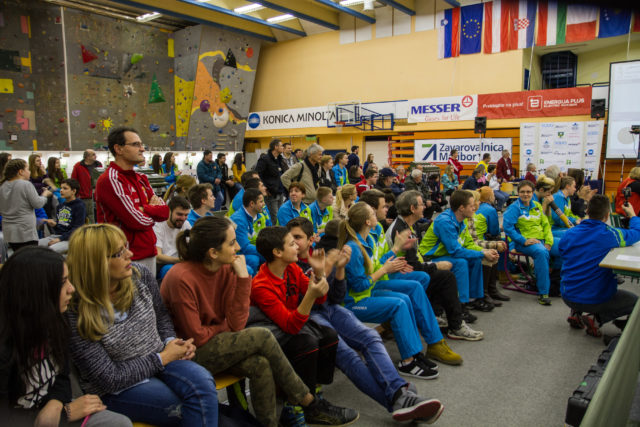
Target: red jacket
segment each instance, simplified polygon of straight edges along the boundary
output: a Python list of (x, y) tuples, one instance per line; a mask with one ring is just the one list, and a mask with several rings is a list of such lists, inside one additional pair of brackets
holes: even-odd
[(496, 174), (497, 178), (506, 181), (512, 180), (515, 176), (515, 171), (512, 165), (511, 159), (509, 157), (506, 161), (503, 157), (498, 160), (496, 168)]
[[(91, 199), (93, 191), (92, 186), (91, 174), (88, 168), (84, 163), (84, 161), (80, 161), (75, 164), (72, 171), (71, 178), (75, 179), (79, 182), (80, 186), (80, 190), (76, 196), (81, 199)], [(97, 162), (99, 168), (102, 166), (100, 162)]]
[[(308, 288), (309, 279), (298, 265), (294, 263), (287, 266), (283, 278), (276, 277), (269, 269), (267, 263), (263, 263), (252, 282), (251, 304), (259, 308), (279, 327), (288, 334), (298, 334), (310, 316), (300, 314), (297, 309)], [(327, 295), (316, 300), (316, 304), (321, 304), (326, 301)]]
[[(615, 201), (616, 213), (621, 215), (626, 216), (626, 215), (622, 209), (622, 206), (625, 201), (623, 193), (623, 189), (631, 184), (635, 180), (628, 177), (618, 186), (616, 194)], [(636, 192), (632, 192), (630, 197), (629, 202), (633, 208), (636, 214), (640, 212), (640, 197)]]
[(537, 181), (535, 175), (528, 171), (525, 176), (525, 180), (527, 180), (531, 182), (535, 185)]
[(359, 197), (363, 192), (368, 190), (372, 187), (367, 184), (367, 180), (363, 177), (362, 177), (361, 181), (356, 184), (356, 188), (358, 196)]
[(156, 244), (156, 236), (153, 230), (153, 225), (157, 222), (167, 221), (169, 214), (169, 207), (165, 204), (153, 206), (147, 203), (154, 194), (146, 175), (130, 170), (122, 170), (115, 162), (111, 162), (108, 168), (99, 178), (97, 182), (95, 195), (97, 208), (97, 222), (104, 222), (113, 224), (121, 228), (127, 237), (129, 248), (133, 253), (132, 260), (138, 260), (157, 255)]
[(463, 168), (462, 164), (457, 160), (451, 157), (450, 156), (447, 163), (451, 165), (454, 173), (455, 173), (458, 178), (458, 181), (460, 181), (460, 174)]

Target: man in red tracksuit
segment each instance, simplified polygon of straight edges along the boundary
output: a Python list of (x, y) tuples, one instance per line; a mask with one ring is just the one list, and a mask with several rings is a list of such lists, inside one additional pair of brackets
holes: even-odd
[(135, 172), (134, 165), (144, 161), (144, 147), (137, 132), (131, 128), (120, 127), (111, 131), (108, 137), (108, 146), (115, 159), (97, 181), (96, 188), (97, 219), (100, 223), (104, 222), (113, 224), (121, 228), (127, 237), (129, 248), (133, 253), (132, 260), (146, 266), (155, 276), (156, 270), (156, 238), (153, 228), (155, 222), (167, 221), (169, 214), (169, 209), (162, 199), (154, 194), (146, 175)]

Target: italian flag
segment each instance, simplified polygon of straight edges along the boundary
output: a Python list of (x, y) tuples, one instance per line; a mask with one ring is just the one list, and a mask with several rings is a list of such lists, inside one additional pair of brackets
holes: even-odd
[(565, 43), (566, 37), (567, 3), (544, 0), (539, 0), (538, 5), (538, 27), (537, 32), (536, 45), (541, 46), (548, 46)]
[(573, 43), (591, 40), (596, 38), (596, 24), (598, 16), (598, 8), (590, 5), (578, 5), (572, 4), (567, 6), (566, 31), (566, 43)]

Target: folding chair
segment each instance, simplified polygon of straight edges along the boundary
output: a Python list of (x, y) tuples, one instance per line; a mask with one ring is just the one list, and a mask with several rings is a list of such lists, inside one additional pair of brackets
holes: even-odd
[[(537, 295), (538, 293), (535, 286), (536, 282), (535, 278), (533, 275), (533, 268), (527, 255), (513, 250), (504, 252), (504, 271), (508, 282), (502, 283), (501, 282), (503, 289), (521, 292), (528, 294)], [(513, 261), (520, 271), (521, 278), (515, 278), (510, 271), (509, 266), (509, 259), (513, 257)], [(508, 249), (509, 245), (508, 238), (504, 239)]]

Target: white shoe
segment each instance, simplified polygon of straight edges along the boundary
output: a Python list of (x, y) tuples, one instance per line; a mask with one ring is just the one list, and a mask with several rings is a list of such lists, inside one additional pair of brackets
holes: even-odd
[(456, 330), (450, 330), (447, 334), (448, 337), (452, 339), (462, 340), (475, 341), (482, 340), (484, 336), (483, 333), (484, 332), (472, 330), (464, 321), (462, 321), (460, 328)]

